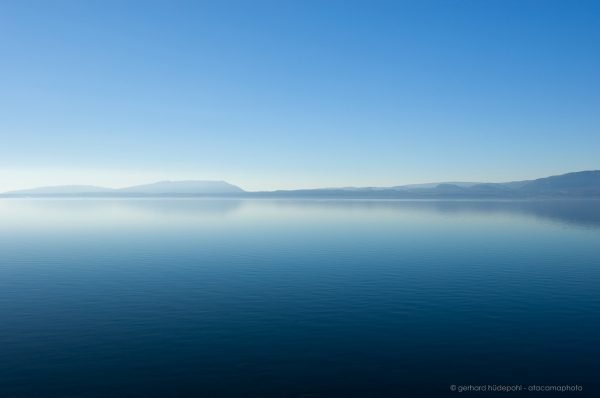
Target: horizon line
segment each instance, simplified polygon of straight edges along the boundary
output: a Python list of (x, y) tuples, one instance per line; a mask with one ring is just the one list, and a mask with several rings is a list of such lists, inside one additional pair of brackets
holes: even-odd
[(286, 191), (319, 190), (352, 189), (390, 189), (400, 187), (405, 187), (425, 185), (446, 184), (503, 184), (517, 182), (530, 181), (538, 179), (570, 174), (588, 172), (600, 172), (600, 169), (588, 169), (544, 176), (531, 179), (502, 181), (471, 181), (461, 180), (425, 182), (379, 186), (377, 185), (364, 185), (360, 186), (356, 185), (314, 187), (301, 187), (282, 189), (283, 188), (255, 190), (247, 190), (240, 185), (228, 181), (223, 179), (190, 179), (188, 178), (179, 180), (167, 179), (155, 180), (151, 182), (117, 187), (113, 187), (101, 185), (69, 183), (67, 184), (56, 184), (37, 186), (0, 192), (0, 196), (13, 193), (18, 194), (19, 192), (32, 190), (58, 188), (69, 188), (84, 187), (98, 189), (112, 190), (116, 191), (138, 187), (153, 185), (163, 183), (223, 183), (239, 189), (247, 193), (256, 193)]

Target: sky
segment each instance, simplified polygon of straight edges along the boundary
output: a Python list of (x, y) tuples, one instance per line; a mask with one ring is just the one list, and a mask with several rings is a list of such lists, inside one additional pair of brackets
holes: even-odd
[(117, 187), (168, 179), (222, 179), (250, 190), (345, 186), (382, 186), (441, 181), (509, 181), (600, 168), (600, 1), (463, 0), (361, 1), (312, 0), (182, 1), (61, 1), (5, 0), (0, 2), (0, 191), (45, 185), (88, 184)]

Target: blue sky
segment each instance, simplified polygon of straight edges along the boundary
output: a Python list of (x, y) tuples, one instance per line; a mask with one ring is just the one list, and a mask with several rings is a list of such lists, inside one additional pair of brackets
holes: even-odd
[(119, 186), (162, 179), (224, 179), (248, 189), (361, 185), (389, 185), (450, 180), (507, 181), (600, 167), (600, 2), (588, 1), (282, 1), (25, 1), (0, 1), (0, 191), (42, 185), (80, 183)]

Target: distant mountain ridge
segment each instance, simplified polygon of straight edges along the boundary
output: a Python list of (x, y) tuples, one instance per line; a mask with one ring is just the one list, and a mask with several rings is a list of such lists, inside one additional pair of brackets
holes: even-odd
[(200, 180), (187, 180), (183, 181), (165, 181), (117, 189), (83, 185), (53, 186), (14, 191), (5, 193), (4, 195), (84, 195), (88, 196), (92, 195), (111, 196), (150, 195), (205, 195), (245, 193), (240, 187), (228, 183), (224, 181)]
[(185, 181), (162, 181), (154, 183), (135, 186), (120, 189), (119, 192), (125, 192), (151, 194), (216, 194), (239, 193), (246, 192), (239, 187), (228, 183), (224, 181), (207, 181), (187, 180)]
[(76, 194), (99, 193), (104, 193), (116, 191), (114, 189), (95, 186), (87, 185), (66, 185), (64, 186), (52, 186), (40, 187), (29, 189), (14, 191), (7, 192), (3, 194), (17, 194), (40, 195), (65, 194)]
[(401, 199), (474, 198), (519, 198), (552, 197), (587, 197), (600, 198), (600, 170), (593, 170), (570, 173), (531, 180), (497, 183), (458, 182), (425, 184), (415, 184), (387, 187), (357, 187), (306, 189), (250, 192), (224, 181), (203, 180), (165, 181), (117, 189), (106, 188), (86, 185), (79, 185), (44, 187), (8, 192), (0, 195), (5, 197), (66, 196), (119, 197), (156, 196), (225, 196), (248, 197), (276, 197), (345, 198)]

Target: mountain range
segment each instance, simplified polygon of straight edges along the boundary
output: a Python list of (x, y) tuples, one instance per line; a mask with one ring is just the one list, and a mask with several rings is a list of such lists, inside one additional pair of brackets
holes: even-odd
[(220, 196), (247, 197), (303, 197), (326, 198), (371, 198), (375, 199), (396, 198), (402, 199), (421, 198), (519, 198), (546, 197), (600, 197), (600, 170), (576, 172), (530, 180), (501, 183), (459, 182), (450, 182), (404, 185), (389, 187), (353, 187), (286, 190), (251, 192), (224, 181), (189, 180), (185, 181), (164, 181), (148, 184), (116, 189), (84, 185), (54, 186), (7, 192), (0, 195), (2, 197), (84, 197), (157, 197)]

